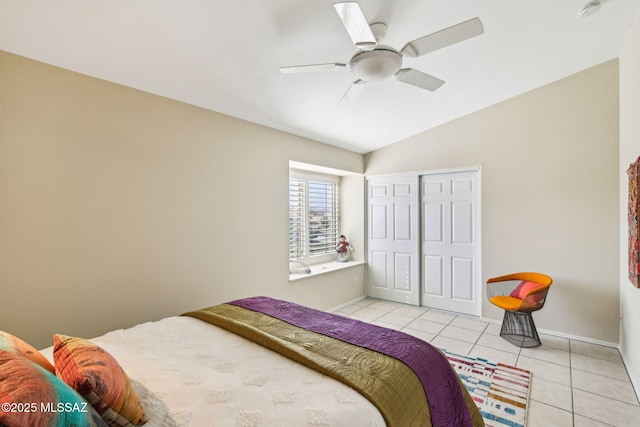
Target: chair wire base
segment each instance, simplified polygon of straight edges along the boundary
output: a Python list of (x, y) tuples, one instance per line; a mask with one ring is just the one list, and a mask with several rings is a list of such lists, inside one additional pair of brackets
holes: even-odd
[(542, 345), (538, 335), (531, 313), (527, 312), (515, 312), (505, 310), (500, 336), (515, 346), (527, 348)]

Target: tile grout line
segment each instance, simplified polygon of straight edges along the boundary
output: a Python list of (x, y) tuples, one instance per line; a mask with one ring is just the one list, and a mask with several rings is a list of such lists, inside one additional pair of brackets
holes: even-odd
[(576, 427), (575, 399), (574, 397), (573, 374), (572, 364), (573, 358), (572, 340), (570, 338), (568, 343), (569, 349), (569, 378), (571, 393), (571, 414), (572, 418), (573, 426)]

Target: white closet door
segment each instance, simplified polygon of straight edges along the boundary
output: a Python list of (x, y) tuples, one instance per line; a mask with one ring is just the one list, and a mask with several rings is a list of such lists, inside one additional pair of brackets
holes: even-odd
[(419, 180), (417, 176), (377, 177), (367, 179), (368, 205), (368, 274), (367, 278), (368, 296), (393, 301), (416, 305), (420, 304), (420, 258), (419, 254), (420, 244), (419, 221)]
[(481, 309), (482, 287), (480, 272), (480, 192), (479, 171), (459, 172), (428, 175), (421, 176), (422, 232), (422, 295), (421, 302), (423, 306), (479, 316)]

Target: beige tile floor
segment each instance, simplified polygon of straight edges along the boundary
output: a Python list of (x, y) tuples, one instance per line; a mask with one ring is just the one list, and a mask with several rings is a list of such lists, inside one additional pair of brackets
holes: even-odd
[(533, 371), (527, 422), (527, 427), (553, 427), (640, 426), (640, 405), (617, 349), (550, 335), (541, 335), (542, 346), (536, 348), (522, 349), (507, 342), (499, 336), (500, 325), (484, 322), (476, 318), (430, 309), (375, 299), (368, 298), (339, 309), (337, 313), (371, 323), (409, 333), (448, 351), (460, 354), (486, 358), (494, 362), (502, 362)]

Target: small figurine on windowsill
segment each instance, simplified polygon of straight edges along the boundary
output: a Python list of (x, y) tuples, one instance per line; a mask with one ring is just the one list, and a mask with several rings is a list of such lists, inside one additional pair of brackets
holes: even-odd
[(337, 262), (347, 262), (349, 259), (351, 248), (347, 239), (345, 235), (340, 235), (339, 238), (336, 251), (337, 253)]

